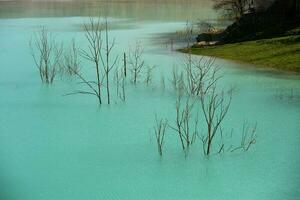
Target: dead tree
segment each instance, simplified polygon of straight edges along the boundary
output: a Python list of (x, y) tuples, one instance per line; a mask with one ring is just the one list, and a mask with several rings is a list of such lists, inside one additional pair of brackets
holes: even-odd
[(125, 87), (126, 83), (126, 79), (125, 72), (123, 77), (122, 75), (121, 81), (121, 85), (122, 95), (121, 93), (120, 98), (123, 100), (121, 101), (126, 101), (126, 91)]
[(210, 88), (210, 90), (205, 93), (201, 90), (200, 97), (200, 102), (206, 125), (206, 132), (205, 134), (201, 136), (201, 138), (203, 145), (203, 150), (205, 155), (210, 155), (216, 136), (220, 128), (222, 123), (226, 116), (230, 107), (232, 97), (232, 93), (230, 90), (227, 94), (223, 91), (218, 91), (217, 89), (217, 85), (215, 82)]
[(127, 59), (126, 54), (124, 51), (123, 57), (123, 61), (124, 73), (125, 78), (127, 75)]
[(132, 81), (135, 85), (137, 83), (138, 79), (140, 76), (144, 67), (145, 67), (145, 62), (143, 59), (143, 52), (144, 50), (140, 42), (137, 42), (134, 48), (131, 48), (129, 52), (129, 58), (128, 62), (130, 66), (130, 69), (132, 77)]
[(193, 24), (191, 22), (187, 21), (186, 23), (184, 35), (185, 39), (187, 43), (187, 47), (188, 49), (190, 48), (192, 43), (193, 43), (194, 37), (193, 38), (194, 31)]
[[(232, 91), (227, 93), (217, 87), (218, 80), (222, 77), (219, 73), (219, 67), (214, 66), (214, 59), (193, 59), (191, 55), (188, 55), (184, 61), (184, 69), (185, 73), (179, 78), (179, 73), (173, 72), (173, 83), (176, 84), (177, 89), (180, 82), (182, 86), (184, 93), (190, 97), (194, 98), (199, 99), (201, 109), (205, 120), (206, 128), (206, 133), (201, 135), (201, 139), (203, 143), (203, 150), (205, 155), (209, 155), (216, 136), (220, 130), (221, 124), (227, 114), (229, 108), (231, 103)], [(179, 135), (184, 135), (182, 126), (189, 127), (188, 124), (184, 124), (184, 121), (189, 122), (188, 107), (183, 109), (188, 115), (181, 114), (177, 121), (177, 126), (176, 130), (181, 134)], [(189, 145), (188, 137), (188, 131), (186, 131), (182, 141), (187, 140), (185, 147), (183, 144), (182, 147), (184, 148)], [(198, 124), (198, 117), (195, 123)], [(197, 127), (194, 132), (198, 133), (197, 132)], [(183, 93), (179, 93), (182, 95)]]
[(214, 58), (204, 59), (203, 58), (203, 57), (199, 59), (193, 59), (191, 55), (189, 53), (185, 58), (183, 63), (185, 71), (185, 86), (186, 92), (190, 95), (194, 95), (199, 96), (201, 91), (205, 94), (221, 77), (217, 75), (219, 71), (218, 67), (214, 66)]
[(107, 103), (110, 104), (110, 94), (109, 77), (110, 71), (113, 69), (117, 61), (118, 57), (115, 57), (112, 63), (110, 63), (111, 52), (115, 45), (115, 39), (113, 40), (111, 44), (109, 44), (108, 24), (108, 20), (106, 18), (105, 25), (105, 42), (104, 53), (105, 55), (100, 54), (100, 56), (104, 70), (105, 74), (106, 83), (107, 99)]
[(185, 61), (184, 66), (185, 64), (186, 78), (186, 85), (187, 89), (186, 91), (191, 95), (195, 95), (195, 94), (197, 90), (197, 86), (198, 86), (197, 82), (202, 80), (201, 79), (200, 74), (197, 73), (199, 73), (194, 65), (195, 64), (193, 60), (192, 59), (192, 55), (190, 54), (188, 54)]
[(157, 67), (155, 66), (147, 66), (146, 77), (145, 78), (145, 82), (147, 85), (151, 83), (153, 78), (153, 70)]
[(178, 70), (175, 66), (172, 71), (172, 75), (171, 82), (173, 89), (178, 95), (184, 95), (182, 94), (186, 91), (186, 87), (184, 79), (185, 77), (183, 72), (178, 71)]
[(160, 84), (161, 82), (161, 88), (164, 90), (166, 86), (165, 82), (165, 78), (164, 75), (161, 75)]
[[(174, 88), (178, 95), (178, 98), (176, 102), (176, 116), (175, 125), (170, 125), (168, 126), (177, 133), (183, 150), (186, 151), (199, 135), (198, 128), (199, 121), (198, 112), (196, 117), (192, 116), (194, 105), (195, 103), (200, 105), (201, 114), (203, 114), (203, 120), (205, 127), (205, 129), (199, 137), (202, 141), (203, 153), (207, 156), (211, 154), (215, 149), (218, 154), (225, 151), (235, 151), (239, 149), (246, 151), (254, 144), (255, 144), (256, 138), (255, 132), (256, 128), (252, 129), (251, 136), (248, 132), (248, 128), (244, 128), (240, 146), (234, 149), (232, 146), (226, 150), (225, 147), (222, 125), (224, 120), (228, 113), (232, 99), (233, 88), (231, 88), (227, 91), (219, 87), (219, 81), (222, 77), (219, 67), (214, 65), (214, 59), (193, 59), (191, 55), (188, 55), (184, 62), (184, 69), (180, 72), (176, 69), (173, 70), (173, 75), (171, 81)], [(220, 142), (219, 147), (215, 147), (218, 141)], [(186, 102), (182, 101), (183, 97), (187, 98)], [(192, 98), (196, 101), (189, 102)]]
[(77, 90), (71, 93), (65, 95), (69, 95), (80, 94), (91, 95), (96, 96), (100, 105), (102, 104), (101, 90), (103, 79), (103, 75), (101, 74), (100, 67), (101, 57), (102, 41), (101, 36), (102, 30), (102, 26), (100, 22), (100, 19), (96, 20), (92, 18), (90, 18), (89, 24), (84, 24), (85, 36), (87, 40), (88, 44), (88, 50), (81, 49), (80, 51), (80, 55), (87, 60), (93, 63), (94, 65), (95, 73), (96, 77), (96, 81), (90, 81), (85, 78), (80, 72), (73, 69), (74, 68), (69, 68), (81, 81), (81, 83), (88, 87), (89, 91), (83, 90)]
[[(85, 79), (83, 75), (80, 74), (80, 72), (76, 71), (71, 72), (73, 73), (82, 81), (79, 83), (84, 84), (90, 89), (90, 91), (80, 90), (76, 90), (72, 92), (65, 95), (66, 96), (80, 94), (88, 95), (92, 95), (96, 97), (97, 97), (98, 100), (102, 98), (100, 97), (96, 87), (94, 85), (98, 84), (97, 83), (93, 81), (89, 81)], [(99, 103), (101, 104), (101, 100)], [(71, 70), (73, 70), (72, 67)]]
[(163, 154), (164, 141), (165, 135), (167, 124), (168, 124), (166, 120), (158, 120), (156, 115), (155, 119), (155, 123), (154, 130), (157, 146), (158, 152), (161, 157)]
[(36, 34), (34, 38), (30, 41), (31, 53), (35, 63), (36, 67), (38, 68), (41, 80), (44, 83), (49, 84), (53, 83), (54, 80), (59, 71), (59, 65), (61, 58), (63, 50), (63, 49), (62, 45), (58, 45), (53, 36), (45, 27), (41, 27), (40, 31)]
[[(170, 125), (168, 126), (178, 134), (182, 149), (186, 151), (195, 140), (197, 135), (198, 115), (197, 115), (195, 119), (194, 126), (192, 124), (192, 113), (194, 106), (195, 101), (191, 101), (189, 97), (187, 99), (184, 103), (182, 101), (182, 97), (180, 94), (176, 102), (176, 116), (175, 125), (173, 126)], [(183, 108), (182, 107), (183, 104)]]
[(211, 86), (221, 78), (221, 76), (217, 76), (218, 71), (219, 73), (219, 68), (214, 66), (214, 58), (205, 59), (201, 58), (193, 58), (191, 54), (187, 54), (189, 55), (185, 56), (182, 62), (183, 70), (179, 71), (175, 68), (173, 68), (171, 82), (174, 90), (178, 91), (180, 90), (189, 95), (194, 96), (199, 96), (201, 91), (204, 89), (204, 93), (209, 90)]
[(170, 81), (171, 81), (171, 85), (172, 85), (174, 91), (177, 91), (179, 79), (178, 71), (176, 67), (173, 67), (172, 73), (172, 77)]
[[(94, 66), (96, 73), (95, 72), (96, 78), (96, 82), (90, 82), (85, 80), (84, 81), (82, 75), (78, 77), (83, 80), (84, 83), (88, 85), (88, 87), (92, 89), (93, 93), (93, 95), (97, 96), (100, 105), (101, 103), (102, 105), (101, 89), (103, 80), (100, 69), (102, 42), (102, 25), (100, 21), (100, 19), (95, 20), (91, 17), (89, 23), (84, 25), (85, 32), (85, 36), (88, 42), (88, 50), (81, 50), (81, 56), (87, 60), (95, 64), (94, 65)], [(88, 92), (89, 93), (84, 92), (80, 92), (80, 93), (85, 94), (91, 94)], [(93, 88), (95, 84), (96, 88)]]
[(239, 146), (233, 149), (231, 149), (231, 153), (232, 152), (240, 150), (244, 151), (244, 152), (249, 150), (251, 146), (255, 144), (256, 142), (257, 134), (256, 136), (257, 124), (256, 122), (253, 126), (249, 126), (247, 122), (244, 122), (243, 124), (242, 133), (241, 142)]
[(120, 69), (116, 69), (115, 74), (116, 90), (117, 95), (122, 101), (126, 101), (126, 91), (125, 87), (126, 83), (126, 79), (124, 71), (124, 69), (118, 70)]
[[(106, 87), (107, 99), (107, 103), (110, 104), (110, 79), (109, 74), (116, 64), (118, 57), (115, 57), (111, 63), (111, 54), (113, 49), (115, 45), (115, 40), (110, 44), (108, 28), (108, 20), (106, 20), (104, 24), (101, 23), (99, 17), (96, 21), (91, 17), (89, 23), (84, 25), (85, 32), (85, 36), (87, 40), (88, 44), (88, 50), (82, 49), (80, 52), (81, 56), (94, 64), (96, 79), (96, 81), (89, 81), (82, 75), (78, 72), (75, 73), (76, 70), (72, 70), (78, 77), (78, 78), (82, 80), (82, 83), (86, 85), (92, 91), (88, 92), (84, 91), (85, 90), (75, 91), (69, 94), (87, 94), (96, 96), (98, 98), (99, 104), (102, 104), (102, 92), (101, 90), (104, 85)], [(103, 43), (102, 37), (102, 33), (103, 29), (105, 32), (105, 39)], [(102, 84), (104, 79), (105, 79), (106, 84)], [(102, 65), (103, 71), (99, 69), (101, 68), (100, 64)]]
[(119, 95), (119, 88), (120, 82), (119, 71), (117, 67), (114, 73), (114, 80), (116, 84), (116, 93), (118, 97)]
[[(231, 88), (227, 91), (219, 87), (219, 81), (222, 77), (219, 72), (220, 72), (220, 68), (214, 65), (214, 59), (201, 59), (203, 58), (197, 60), (192, 58), (191, 55), (188, 55), (184, 62), (185, 66), (185, 90), (187, 94), (199, 98), (200, 106), (204, 119), (206, 130), (205, 132), (201, 134), (201, 138), (203, 145), (203, 153), (208, 156), (212, 153), (213, 145), (215, 145), (219, 139), (221, 143), (217, 152), (220, 153), (226, 151), (225, 146), (225, 145), (222, 141), (224, 136), (223, 135), (222, 123), (227, 115), (230, 107), (232, 98), (233, 88)], [(255, 143), (256, 139), (255, 130), (256, 132), (256, 124), (249, 135), (249, 130), (250, 128), (246, 125), (244, 125), (242, 137), (240, 146), (232, 150), (232, 145), (227, 151), (235, 151), (241, 149), (244, 151), (248, 151), (249, 148)], [(232, 130), (231, 135), (232, 136)]]
[(74, 39), (72, 41), (71, 48), (66, 52), (65, 53), (63, 57), (62, 66), (61, 68), (62, 72), (60, 73), (65, 74), (71, 76), (76, 75), (76, 73), (79, 73), (80, 69), (80, 62), (78, 56), (79, 51), (76, 45), (76, 43)]

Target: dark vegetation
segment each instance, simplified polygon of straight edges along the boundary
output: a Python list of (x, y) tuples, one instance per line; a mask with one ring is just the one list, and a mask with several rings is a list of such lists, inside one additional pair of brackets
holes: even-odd
[[(227, 43), (232, 43), (252, 40), (273, 38), (276, 37), (299, 34), (300, 22), (300, 4), (298, 0), (276, 0), (272, 1), (264, 0), (215, 0), (215, 8), (220, 9), (227, 14), (234, 15), (234, 23), (226, 28), (225, 30), (215, 34), (212, 32), (212, 37), (218, 40), (220, 44)], [(237, 4), (240, 5), (238, 10), (232, 6)], [(200, 34), (197, 39), (200, 42), (202, 39)]]
[(195, 54), (220, 57), (250, 63), (261, 67), (265, 67), (285, 71), (300, 72), (300, 19), (300, 1), (296, 0), (215, 0), (215, 8), (222, 11), (223, 14), (232, 18), (234, 22), (225, 29), (216, 31), (213, 26), (207, 23), (205, 25), (206, 31), (198, 35), (197, 40), (198, 43), (189, 48), (182, 50), (184, 52), (190, 52)]

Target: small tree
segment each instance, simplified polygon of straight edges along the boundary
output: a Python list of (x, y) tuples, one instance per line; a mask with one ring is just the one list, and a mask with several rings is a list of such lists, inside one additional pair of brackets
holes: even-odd
[(164, 90), (166, 86), (165, 79), (164, 75), (163, 74), (161, 75), (160, 84), (162, 89)]
[(248, 151), (252, 145), (254, 145), (256, 142), (257, 134), (256, 136), (257, 124), (256, 122), (253, 126), (251, 126), (245, 121), (243, 124), (241, 140), (241, 142), (239, 146), (231, 150), (231, 152), (238, 151), (236, 150)]
[(187, 48), (189, 49), (194, 40), (194, 30), (193, 23), (192, 23), (189, 21), (187, 21), (185, 27), (185, 29), (184, 36), (187, 43)]
[(35, 35), (34, 39), (30, 41), (31, 53), (35, 63), (36, 67), (38, 68), (41, 80), (44, 83), (49, 84), (53, 83), (54, 80), (59, 71), (59, 65), (61, 58), (63, 50), (63, 49), (62, 45), (58, 45), (54, 38), (52, 34), (51, 35), (45, 27), (41, 27), (40, 31)]
[(62, 74), (66, 74), (70, 76), (76, 75), (80, 70), (80, 62), (78, 57), (79, 51), (76, 45), (76, 43), (74, 39), (72, 41), (71, 48), (66, 52), (65, 53), (63, 57), (62, 65), (61, 70), (62, 70)]
[(153, 78), (153, 70), (157, 67), (155, 66), (147, 66), (146, 77), (145, 78), (145, 82), (147, 85), (151, 83)]
[(207, 93), (201, 92), (200, 99), (201, 109), (202, 109), (205, 120), (206, 126), (206, 133), (203, 135), (201, 137), (203, 144), (203, 150), (205, 155), (210, 155), (214, 141), (223, 121), (227, 114), (231, 103), (232, 95), (232, 91), (228, 92), (228, 99), (226, 99), (225, 95), (226, 95), (224, 91), (219, 92), (218, 93), (217, 88), (215, 83)]
[(132, 77), (132, 81), (135, 85), (137, 83), (138, 79), (140, 76), (144, 67), (145, 67), (145, 62), (143, 59), (143, 54), (144, 50), (140, 42), (137, 42), (134, 48), (131, 48), (129, 52), (129, 58), (128, 62), (130, 66), (130, 69)]
[(115, 72), (116, 91), (117, 95), (122, 101), (126, 101), (126, 91), (125, 87), (126, 83), (126, 79), (124, 71), (124, 67), (123, 69), (116, 69)]
[(185, 92), (189, 95), (194, 96), (199, 96), (202, 90), (205, 94), (222, 76), (218, 76), (219, 68), (214, 65), (214, 58), (203, 59), (203, 57), (199, 58), (193, 58), (191, 54), (188, 54), (183, 60), (184, 72), (183, 70), (180, 74), (177, 70), (173, 70), (173, 76), (172, 83), (174, 88), (183, 87)]
[(156, 115), (155, 120), (154, 132), (155, 136), (157, 145), (158, 152), (161, 157), (163, 154), (164, 141), (165, 135), (167, 124), (168, 124), (166, 120), (158, 120)]
[(170, 81), (174, 91), (177, 91), (179, 80), (179, 75), (178, 71), (176, 67), (173, 67), (172, 73), (172, 77)]
[(186, 92), (185, 80), (183, 80), (187, 77), (185, 77), (183, 72), (178, 70), (175, 66), (172, 71), (172, 77), (170, 81), (172, 85), (173, 90), (178, 94), (181, 95), (185, 92)]
[[(198, 114), (195, 119), (194, 126), (192, 126), (192, 113), (194, 106), (195, 101), (191, 102), (189, 97), (185, 102), (186, 103), (182, 103), (182, 97), (180, 94), (176, 102), (176, 115), (175, 126), (173, 126), (169, 125), (169, 127), (175, 131), (178, 135), (180, 140), (181, 146), (184, 151), (188, 149), (189, 148), (191, 144), (193, 144), (197, 136)], [(183, 109), (182, 107), (183, 104)]]

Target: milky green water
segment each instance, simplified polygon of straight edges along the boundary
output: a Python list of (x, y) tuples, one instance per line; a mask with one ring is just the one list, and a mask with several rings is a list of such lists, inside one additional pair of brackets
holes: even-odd
[[(150, 85), (140, 84), (136, 87), (127, 83), (127, 100), (124, 104), (116, 98), (113, 90), (112, 105), (98, 107), (96, 99), (89, 96), (62, 96), (79, 87), (76, 80), (57, 79), (52, 86), (42, 85), (37, 70), (34, 65), (27, 42), (38, 27), (44, 25), (54, 32), (58, 40), (69, 43), (74, 36), (81, 47), (85, 47), (84, 33), (80, 29), (82, 23), (87, 21), (87, 14), (79, 5), (87, 9), (90, 4), (54, 3), (45, 3), (41, 4), (18, 2), (10, 2), (0, 3), (0, 43), (1, 47), (0, 54), (0, 200), (34, 200), (131, 199), (179, 199), (246, 200), (261, 199), (296, 200), (300, 198), (300, 154), (300, 76), (261, 71), (246, 65), (218, 59), (215, 64), (221, 66), (223, 75), (222, 86), (227, 87), (232, 85), (236, 88), (230, 110), (224, 124), (227, 131), (233, 128), (238, 138), (244, 120), (258, 123), (257, 142), (248, 153), (227, 153), (223, 155), (212, 155), (209, 159), (202, 156), (202, 148), (199, 141), (191, 149), (187, 157), (182, 153), (178, 140), (173, 132), (168, 129), (164, 155), (161, 160), (157, 153), (153, 133), (154, 113), (171, 121), (174, 120), (176, 96), (168, 80), (174, 64), (179, 68), (182, 54), (171, 51), (163, 44), (159, 44), (157, 35), (183, 29), (186, 19), (190, 16), (186, 9), (199, 13), (199, 19), (213, 19), (215, 15), (205, 1), (201, 1), (191, 6), (178, 1), (172, 3), (126, 2), (109, 4), (110, 10), (116, 11), (111, 16), (112, 23), (111, 37), (115, 37), (117, 42), (116, 54), (128, 50), (128, 46), (139, 40), (145, 47), (145, 59), (148, 64), (157, 66), (154, 76), (154, 82)], [(82, 72), (92, 78), (92, 67), (83, 61)], [(160, 84), (161, 75), (165, 77), (166, 89), (162, 88)], [(135, 7), (133, 13), (128, 7)], [(96, 9), (96, 4), (90, 8)], [(124, 9), (119, 12), (120, 6)]]

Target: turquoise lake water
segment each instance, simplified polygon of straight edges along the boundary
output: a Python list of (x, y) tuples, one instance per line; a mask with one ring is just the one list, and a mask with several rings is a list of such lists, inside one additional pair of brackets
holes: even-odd
[[(107, 5), (93, 1), (57, 2), (26, 2), (14, 1), (0, 2), (0, 192), (0, 200), (62, 200), (141, 199), (192, 200), (196, 199), (219, 200), (251, 200), (255, 199), (268, 200), (298, 200), (300, 196), (300, 76), (296, 75), (259, 70), (255, 67), (216, 58), (215, 64), (220, 66), (224, 76), (220, 84), (225, 87), (234, 86), (235, 90), (230, 110), (224, 122), (224, 132), (234, 129), (234, 133), (239, 139), (244, 120), (258, 124), (256, 144), (246, 153), (227, 153), (220, 155), (212, 155), (208, 158), (203, 156), (201, 142), (197, 141), (186, 157), (183, 153), (178, 140), (173, 130), (167, 130), (165, 149), (163, 158), (158, 157), (153, 130), (155, 115), (168, 119), (170, 123), (174, 122), (176, 94), (171, 90), (170, 77), (174, 66), (181, 69), (183, 54), (170, 50), (160, 36), (172, 32), (183, 29), (187, 20), (215, 20), (217, 16), (211, 8), (209, 1), (153, 1), (124, 1), (112, 2)], [(99, 10), (107, 11), (112, 29), (110, 31), (111, 37), (116, 39), (115, 54), (121, 54), (138, 40), (145, 48), (145, 60), (147, 64), (156, 66), (153, 83), (149, 85), (142, 83), (135, 86), (127, 82), (127, 100), (124, 104), (116, 96), (113, 89), (112, 104), (99, 106), (96, 99), (90, 96), (63, 96), (79, 87), (76, 79), (57, 78), (52, 86), (42, 84), (30, 53), (29, 41), (35, 31), (41, 26), (47, 27), (55, 36), (58, 41), (62, 41), (67, 45), (74, 37), (81, 48), (87, 47), (81, 25), (88, 21), (88, 16), (97, 14)], [(82, 73), (92, 78), (93, 69), (90, 64), (82, 61)], [(160, 84), (161, 76), (165, 78), (165, 89)]]

